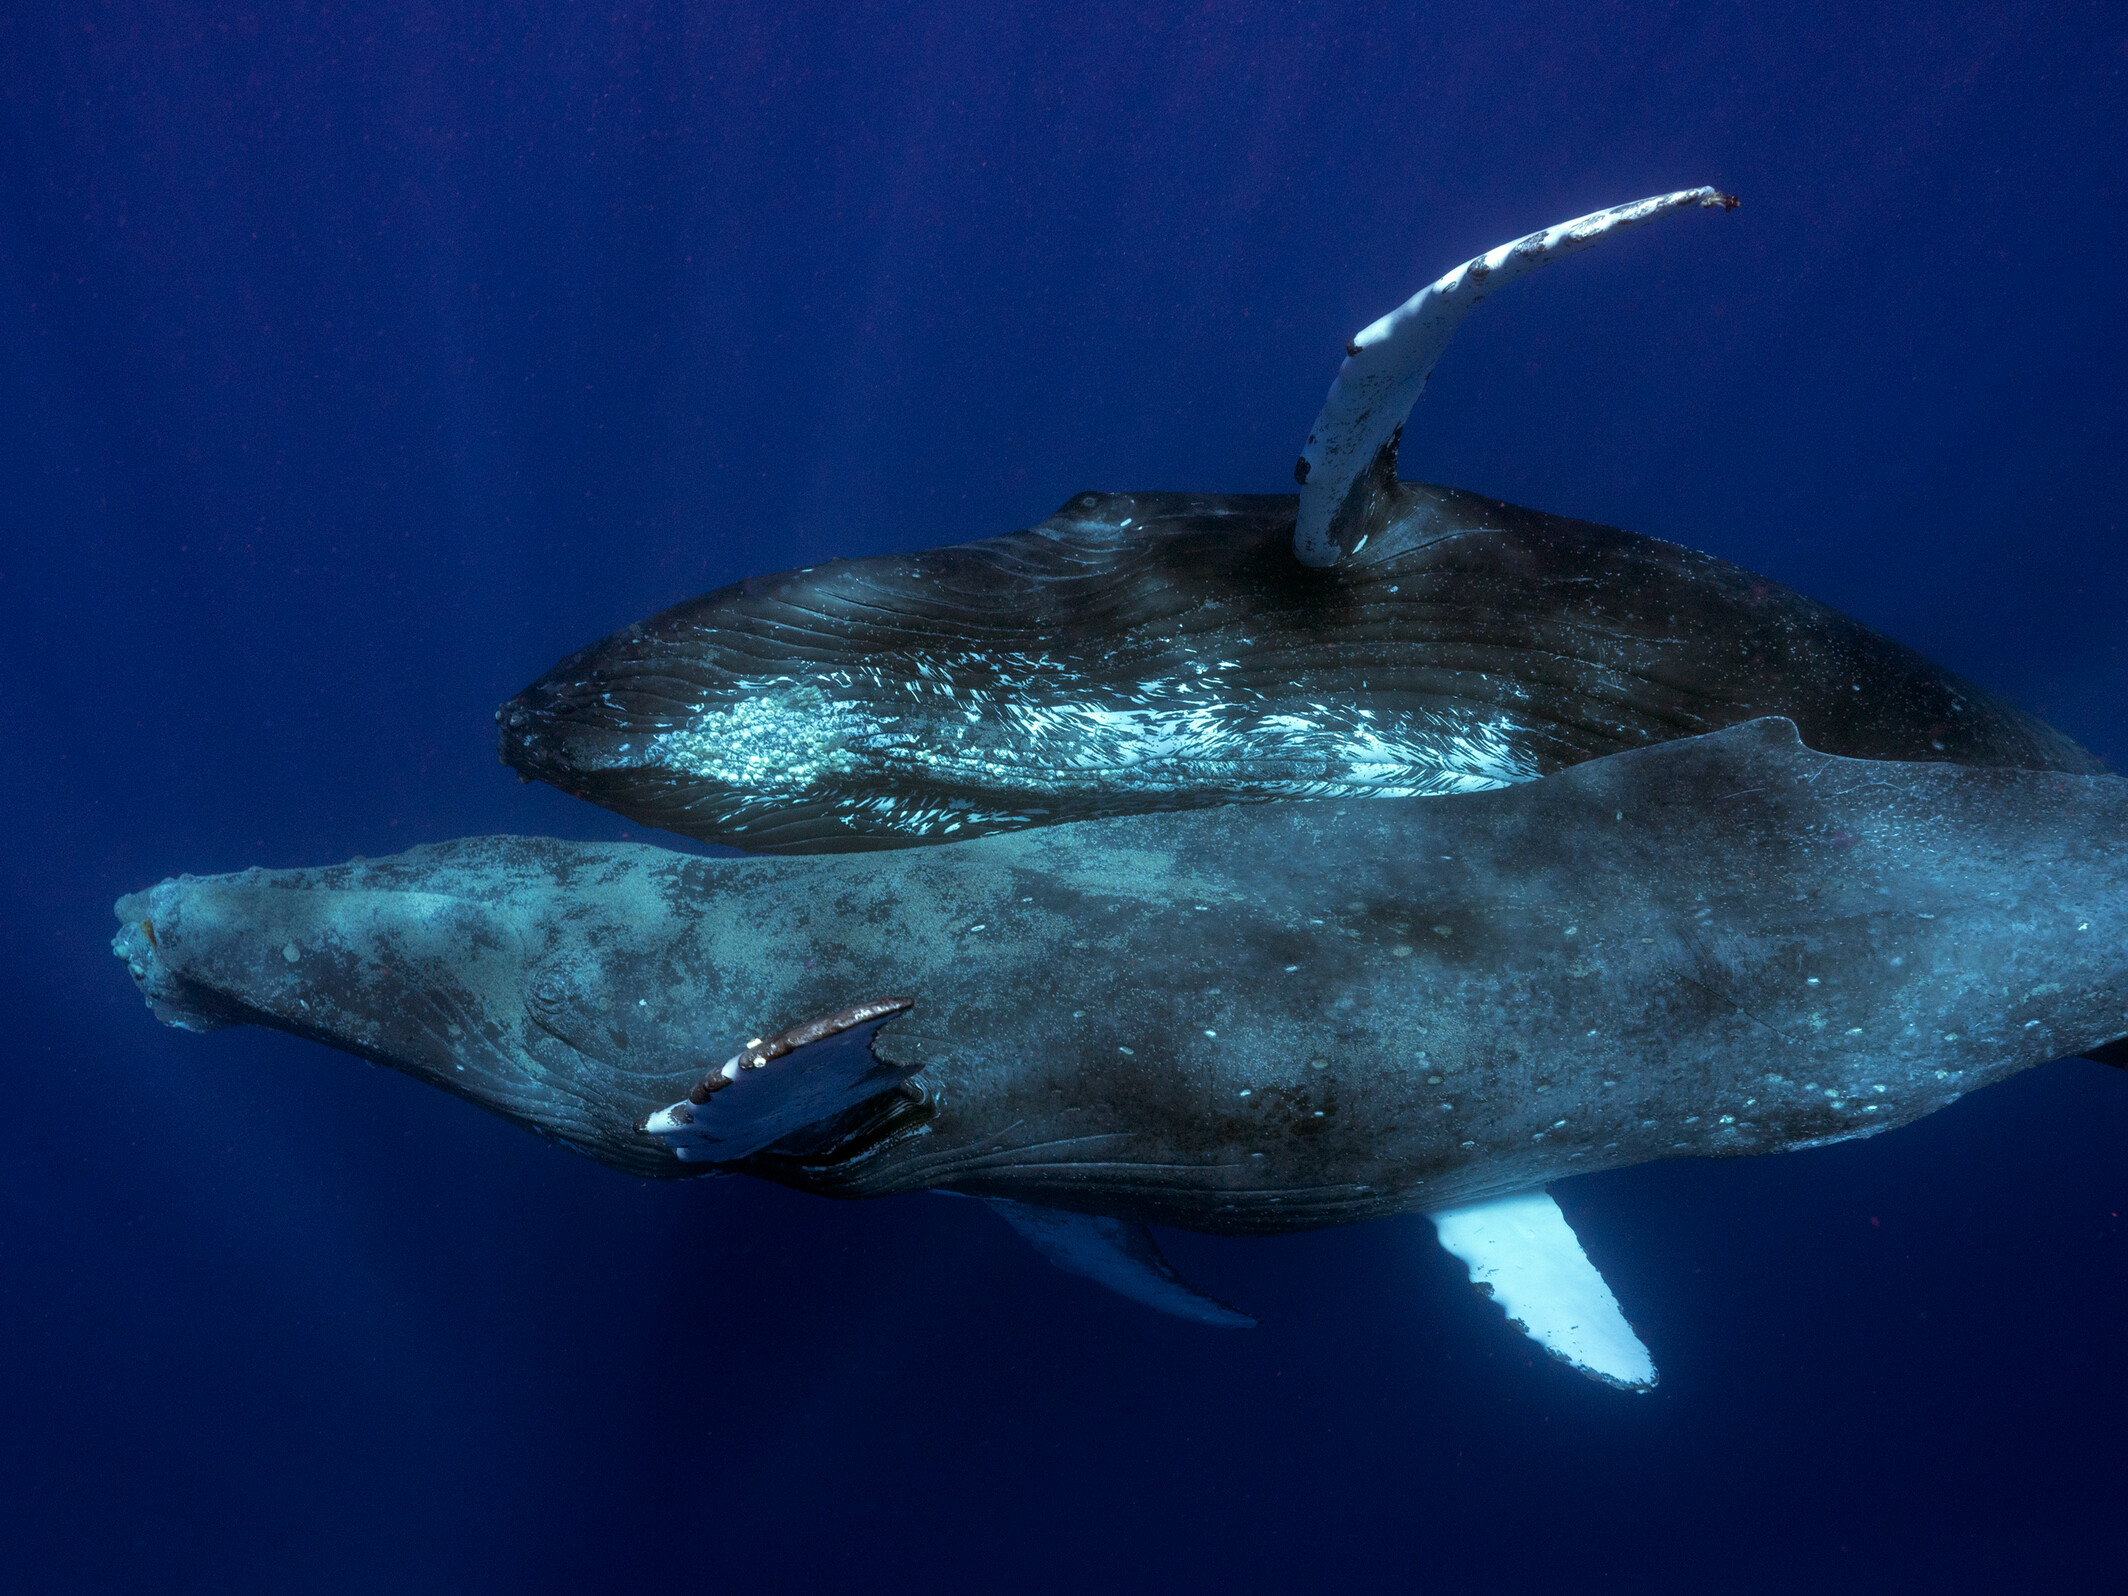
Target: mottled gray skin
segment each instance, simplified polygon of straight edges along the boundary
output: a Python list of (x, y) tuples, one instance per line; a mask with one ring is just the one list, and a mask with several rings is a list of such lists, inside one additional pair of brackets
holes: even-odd
[(1215, 1232), (1273, 1232), (1461, 1203), (1579, 1173), (1674, 1156), (1766, 1153), (1892, 1128), (2026, 1067), (2128, 1035), (2128, 783), (2106, 777), (1847, 760), (1806, 750), (1787, 721), (1767, 721), (1591, 762), (1533, 784), (1457, 798), (1273, 804), (1046, 827), (943, 849), (819, 858), (702, 859), (629, 846), (481, 838), (333, 868), (177, 879), (121, 901), (118, 946), (163, 1018), (200, 1027), (239, 1021), (284, 1028), (401, 1068), (635, 1174), (691, 1174), (637, 1128), (750, 1037), (865, 998), (913, 992), (916, 1008), (881, 1031), (874, 1050), (921, 1073), (855, 1121), (736, 1167), (809, 1189), (854, 1197), (940, 1186)]
[(997, 830), (1250, 801), (1452, 793), (1548, 775), (1582, 761), (1778, 714), (1795, 721), (1810, 747), (1852, 757), (2097, 773), (2101, 764), (2060, 733), (1847, 616), (1762, 576), (1681, 546), (1445, 488), (1398, 482), (1390, 453), (1359, 484), (1366, 546), (1326, 570), (1293, 559), (1291, 495), (1081, 494), (1035, 528), (974, 543), (761, 576), (669, 609), (568, 657), (497, 711), (503, 762), (640, 822), (755, 852), (834, 852), (959, 841)]

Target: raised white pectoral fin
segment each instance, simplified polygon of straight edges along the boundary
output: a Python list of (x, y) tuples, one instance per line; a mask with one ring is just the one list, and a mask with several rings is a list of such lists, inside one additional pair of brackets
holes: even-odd
[(1612, 1291), (1588, 1258), (1555, 1201), (1542, 1188), (1484, 1202), (1429, 1213), (1443, 1247), (1467, 1266), (1471, 1281), (1504, 1309), (1510, 1321), (1553, 1356), (1588, 1376), (1618, 1388), (1645, 1391), (1657, 1384), (1658, 1376), (1649, 1353), (1626, 1320)]
[(1090, 1279), (1131, 1300), (1154, 1309), (1205, 1324), (1227, 1328), (1253, 1328), (1258, 1321), (1188, 1285), (1170, 1265), (1146, 1226), (1135, 1222), (1054, 1209), (1003, 1198), (983, 1198), (1019, 1234), (1061, 1270)]
[(1339, 519), (1353, 486), (1385, 448), (1391, 447), (1443, 350), (1472, 308), (1492, 289), (1610, 235), (1679, 210), (1699, 207), (1734, 208), (1738, 201), (1708, 186), (1651, 197), (1586, 215), (1502, 245), (1460, 265), (1357, 334), (1347, 346), (1347, 356), (1312, 429), (1295, 471), (1301, 487), (1294, 545), (1297, 556), (1311, 566), (1330, 566), (1364, 539), (1364, 529)]
[(642, 1127), (684, 1161), (729, 1162), (762, 1150), (807, 1127), (819, 1125), (903, 1082), (915, 1069), (886, 1063), (872, 1053), (872, 1043), (880, 1028), (913, 1005), (913, 998), (897, 997), (870, 1001), (810, 1019), (766, 1038), (755, 1038), (719, 1068), (711, 1070), (689, 1096), (651, 1115)]

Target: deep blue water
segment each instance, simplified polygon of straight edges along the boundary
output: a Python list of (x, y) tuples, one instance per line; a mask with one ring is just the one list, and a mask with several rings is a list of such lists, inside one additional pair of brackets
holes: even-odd
[(1273, 1241), (1170, 1237), (1184, 1270), (1265, 1323), (1234, 1335), (1160, 1318), (1049, 1268), (977, 1205), (920, 1197), (844, 1206), (742, 1181), (653, 1186), (611, 1174), (410, 1081), (282, 1036), (160, 1029), (106, 950), (113, 897), (174, 872), (320, 863), (473, 832), (649, 838), (495, 764), (490, 710), (569, 649), (747, 572), (967, 539), (1030, 524), (1083, 488), (1281, 491), (1346, 336), (1466, 254), (1605, 203), (1709, 181), (1745, 201), (1620, 240), (1489, 301), (1463, 332), (1412, 422), (1405, 473), (1701, 546), (1838, 605), (2023, 704), (2128, 767), (2128, 334), (2122, 313), (2128, 17), (2117, 5), (740, 5), (25, 4), (0, 8), (0, 710), (5, 1094), (0, 1103), (0, 1566), (8, 1589), (345, 1591), (1342, 1589), (2075, 1590), (2122, 1562), (2128, 1078), (2081, 1061), (2039, 1069), (1884, 1139), (1774, 1159), (1647, 1166), (1558, 1189), (1665, 1370), (1652, 1397), (1622, 1398), (1548, 1364), (1474, 1300), (1419, 1218)]

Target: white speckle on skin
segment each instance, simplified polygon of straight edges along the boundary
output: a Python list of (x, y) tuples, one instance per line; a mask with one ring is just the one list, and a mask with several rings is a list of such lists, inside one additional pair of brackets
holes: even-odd
[(292, 942), (285, 945), (281, 951), (283, 959), (292, 964), (299, 961), (301, 955), (297, 946)]
[(1216, 1038), (1218, 1034), (1216, 1030), (1207, 1028), (1203, 1033), (1207, 1038)]
[(1118, 1053), (1127, 1056), (1135, 1056), (1133, 1048), (1125, 1046), (1119, 1046), (1117, 1049)]

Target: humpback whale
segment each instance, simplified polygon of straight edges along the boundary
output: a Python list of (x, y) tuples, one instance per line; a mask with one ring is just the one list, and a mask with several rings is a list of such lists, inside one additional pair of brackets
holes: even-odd
[(973, 544), (756, 578), (657, 615), (566, 659), (496, 712), (505, 763), (640, 820), (757, 855), (738, 859), (512, 837), (473, 838), (337, 867), (178, 878), (120, 900), (115, 948), (160, 1018), (189, 1030), (263, 1024), (399, 1068), (621, 1171), (650, 1177), (748, 1175), (835, 1197), (933, 1190), (983, 1200), (1049, 1259), (1150, 1306), (1222, 1327), (1253, 1321), (1178, 1278), (1146, 1226), (1262, 1234), (1419, 1212), (1511, 1322), (1572, 1368), (1628, 1390), (1653, 1386), (1656, 1364), (1546, 1190), (1557, 1178), (1671, 1157), (1760, 1155), (1881, 1132), (2049, 1058), (2128, 1054), (2128, 787), (2062, 734), (1873, 631), (1780, 585), (1681, 547), (1397, 477), (1403, 424), (1456, 325), (1494, 287), (1647, 220), (1736, 201), (1695, 188), (1592, 214), (1475, 256), (1354, 337), (1297, 465), (1298, 495), (1082, 494), (1036, 528)]
[(1517, 240), (1461, 265), (1354, 337), (1299, 464), (1299, 496), (1085, 492), (1031, 530), (916, 554), (843, 561), (748, 580), (669, 609), (568, 657), (496, 711), (502, 761), (648, 826), (758, 852), (827, 852), (957, 841), (995, 831), (1114, 815), (1278, 799), (1451, 795), (1535, 779), (1581, 761), (1775, 714), (1794, 720), (1811, 747), (1848, 756), (2093, 772), (2099, 764), (2067, 737), (1845, 615), (1725, 561), (1651, 538), (1396, 478), (1403, 423), (1454, 328), (1493, 287), (1652, 218), (1736, 202), (1697, 188), (1606, 210)]
[(1610, 1383), (1645, 1388), (1655, 1367), (1544, 1189), (1560, 1177), (1666, 1158), (1770, 1153), (1886, 1131), (2025, 1068), (2128, 1036), (2128, 784), (2115, 777), (1843, 758), (1807, 749), (1789, 721), (1772, 718), (1580, 764), (1543, 780), (1463, 796), (1179, 811), (1001, 833), (946, 848), (813, 857), (690, 857), (648, 847), (484, 837), (331, 868), (179, 878), (120, 901), (117, 949), (161, 1018), (198, 1031), (239, 1022), (276, 1027), (397, 1067), (630, 1174), (747, 1174), (839, 1198), (936, 1189), (987, 1199), (1052, 1257), (1144, 1301), (1216, 1325), (1248, 1320), (1173, 1277), (1144, 1225), (1265, 1234), (1421, 1211), (1517, 1323), (1564, 1360)]
[(1396, 482), (1379, 499), (1396, 513), (1362, 553), (1322, 571), (1292, 559), (1293, 498), (1083, 493), (1034, 530), (916, 555), (845, 561), (748, 581), (670, 609), (566, 659), (498, 711), (503, 759), (520, 771), (650, 826), (757, 852), (831, 852), (943, 842), (1063, 821), (1252, 801), (1458, 794), (1538, 778), (1580, 761), (1777, 713), (1795, 721), (1811, 747), (1851, 756), (2092, 772), (2100, 766), (2068, 737), (1856, 621), (1729, 563), (1669, 543), (1438, 488)]

